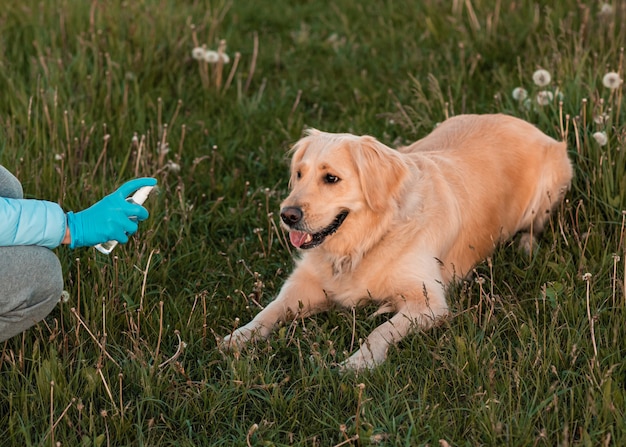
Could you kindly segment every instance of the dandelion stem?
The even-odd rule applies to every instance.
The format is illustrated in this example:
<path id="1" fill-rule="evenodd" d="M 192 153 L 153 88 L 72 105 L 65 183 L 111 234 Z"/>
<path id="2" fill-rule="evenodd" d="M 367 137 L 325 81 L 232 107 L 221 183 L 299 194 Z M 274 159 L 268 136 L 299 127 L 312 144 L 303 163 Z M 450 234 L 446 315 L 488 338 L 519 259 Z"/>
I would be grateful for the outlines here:
<path id="1" fill-rule="evenodd" d="M 360 416 L 363 390 L 365 389 L 365 384 L 361 383 L 356 386 L 359 388 L 359 392 L 357 400 L 357 404 L 355 416 L 355 422 L 356 436 L 358 440 L 360 433 Z"/>
<path id="2" fill-rule="evenodd" d="M 160 312 L 159 323 L 159 331 L 158 336 L 157 345 L 154 356 L 155 360 L 157 360 L 159 355 L 161 340 L 162 340 L 163 320 L 163 313 L 164 303 L 162 299 L 159 303 Z"/>
<path id="3" fill-rule="evenodd" d="M 178 339 L 178 346 L 176 351 L 173 356 L 158 365 L 161 369 L 171 362 L 176 360 L 180 355 L 182 352 L 184 345 L 184 344 L 180 336 L 180 332 L 177 330 L 175 330 L 175 334 Z"/>
<path id="4" fill-rule="evenodd" d="M 251 83 L 255 70 L 258 54 L 259 44 L 258 33 L 254 31 L 253 40 L 253 49 L 252 60 L 251 60 L 249 72 L 244 89 L 244 93 L 247 93 Z"/>
<path id="5" fill-rule="evenodd" d="M 586 305 L 587 315 L 590 326 L 591 337 L 594 354 L 592 361 L 592 363 L 597 365 L 597 361 L 598 353 L 596 341 L 595 336 L 595 328 L 594 319 L 591 313 L 590 298 L 590 290 L 591 274 L 587 273 L 582 277 L 586 282 Z"/>
<path id="6" fill-rule="evenodd" d="M 224 87 L 223 91 L 227 91 L 232 83 L 232 81 L 236 72 L 239 62 L 241 58 L 241 54 L 240 52 L 236 52 L 234 58 L 233 64 L 230 71 L 227 79 L 224 85 Z"/>
<path id="7" fill-rule="evenodd" d="M 124 419 L 124 415 L 123 396 L 123 391 L 122 393 L 123 387 L 123 373 L 120 372 L 118 375 L 119 383 L 119 398 L 120 412 L 120 416 L 122 420 Z"/>
<path id="8" fill-rule="evenodd" d="M 75 308 L 71 308 L 70 310 L 74 315 L 77 319 L 79 323 L 79 326 L 83 326 L 94 341 L 98 345 L 105 356 L 110 360 L 120 369 L 121 369 L 120 365 L 111 357 L 105 349 L 103 345 L 99 342 L 78 314 Z"/>
<path id="9" fill-rule="evenodd" d="M 114 408 L 115 408 L 116 405 L 109 386 L 102 372 L 101 368 L 97 368 L 97 370 L 100 376 L 105 388 L 106 392 L 109 397 Z"/>
<path id="10" fill-rule="evenodd" d="M 258 423 L 257 425 L 256 423 L 252 425 L 248 431 L 246 437 L 246 442 L 248 447 L 252 447 L 251 441 L 250 440 L 251 436 L 258 430 Z"/>
<path id="11" fill-rule="evenodd" d="M 55 385 L 54 381 L 51 381 L 50 384 L 50 429 L 51 445 L 55 446 L 54 435 L 54 385 Z"/>

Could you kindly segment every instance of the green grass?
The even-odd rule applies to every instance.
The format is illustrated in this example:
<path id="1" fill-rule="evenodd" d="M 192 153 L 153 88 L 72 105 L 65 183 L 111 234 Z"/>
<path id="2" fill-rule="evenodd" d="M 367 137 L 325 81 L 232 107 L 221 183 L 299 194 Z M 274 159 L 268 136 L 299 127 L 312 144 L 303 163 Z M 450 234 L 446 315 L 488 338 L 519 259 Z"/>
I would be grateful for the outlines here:
<path id="1" fill-rule="evenodd" d="M 471 1 L 199 2 L 148 0 L 139 2 L 23 1 L 3 5 L 0 17 L 0 162 L 21 178 L 27 196 L 60 202 L 66 210 L 80 210 L 135 175 L 155 175 L 161 190 L 146 203 L 152 214 L 133 240 L 107 257 L 91 249 L 58 248 L 70 297 L 43 322 L 0 346 L 0 445 L 308 445 L 458 445 L 624 445 L 626 441 L 626 299 L 624 295 L 626 180 L 626 106 L 623 87 L 612 91 L 601 85 L 606 71 L 625 72 L 626 4 L 613 0 L 614 13 L 602 16 L 600 3 Z M 464 284 L 450 288 L 449 301 L 454 315 L 439 328 L 406 338 L 379 369 L 359 375 L 340 374 L 336 367 L 383 318 L 367 318 L 376 309 L 336 310 L 280 329 L 274 337 L 235 356 L 218 351 L 216 339 L 254 316 L 277 292 L 292 267 L 292 254 L 278 226 L 277 209 L 287 190 L 287 150 L 307 125 L 325 130 L 371 134 L 391 145 L 419 139 L 450 114 L 502 112 L 525 118 L 553 137 L 567 139 L 576 174 L 573 186 L 531 259 L 518 253 L 515 243 L 505 244 Z M 533 71 L 541 67 L 553 74 L 549 90 L 563 93 L 545 107 L 523 105 L 510 97 L 514 87 L 523 86 L 534 99 Z M 222 38 L 231 59 L 218 82 L 217 70 L 191 59 L 194 41 L 215 49 Z M 606 130 L 609 144 L 600 147 L 591 135 Z M 226 85 L 237 51 L 241 55 L 230 84 Z"/>

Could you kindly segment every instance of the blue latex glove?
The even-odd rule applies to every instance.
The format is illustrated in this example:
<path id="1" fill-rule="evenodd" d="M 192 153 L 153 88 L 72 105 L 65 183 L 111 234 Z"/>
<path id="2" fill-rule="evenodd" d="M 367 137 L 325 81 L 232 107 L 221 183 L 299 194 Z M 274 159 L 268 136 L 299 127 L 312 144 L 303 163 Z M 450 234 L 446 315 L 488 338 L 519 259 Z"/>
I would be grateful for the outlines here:
<path id="1" fill-rule="evenodd" d="M 71 240 L 70 247 L 73 248 L 91 246 L 111 240 L 116 240 L 121 243 L 127 243 L 129 236 L 137 231 L 139 221 L 147 219 L 149 212 L 142 206 L 128 202 L 127 198 L 140 188 L 146 186 L 153 186 L 157 184 L 157 180 L 153 178 L 138 178 L 127 182 L 121 186 L 114 192 L 108 195 L 87 209 L 76 213 L 67 212 L 67 221 L 70 231 Z"/>

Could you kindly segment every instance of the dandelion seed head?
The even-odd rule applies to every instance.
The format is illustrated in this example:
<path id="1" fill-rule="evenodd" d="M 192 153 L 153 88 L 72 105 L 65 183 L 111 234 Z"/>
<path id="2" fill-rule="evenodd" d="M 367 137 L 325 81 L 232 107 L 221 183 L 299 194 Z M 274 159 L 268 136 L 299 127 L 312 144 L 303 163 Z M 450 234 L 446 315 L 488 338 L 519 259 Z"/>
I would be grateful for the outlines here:
<path id="1" fill-rule="evenodd" d="M 221 60 L 224 65 L 230 63 L 230 57 L 226 53 L 213 50 L 206 50 L 204 53 L 203 58 L 207 63 L 214 64 L 218 63 Z"/>
<path id="2" fill-rule="evenodd" d="M 179 173 L 181 169 L 181 167 L 178 163 L 172 162 L 174 161 L 169 160 L 166 165 L 166 169 L 170 172 L 175 173 Z"/>
<path id="3" fill-rule="evenodd" d="M 623 81 L 618 73 L 614 72 L 609 72 L 604 75 L 604 76 L 602 81 L 604 86 L 612 90 L 618 88 L 623 82 Z"/>
<path id="4" fill-rule="evenodd" d="M 543 91 L 538 92 L 536 98 L 536 102 L 541 106 L 545 106 L 551 103 L 554 97 L 552 92 L 547 90 L 543 90 Z"/>
<path id="5" fill-rule="evenodd" d="M 67 303 L 70 299 L 70 295 L 68 291 L 64 290 L 63 290 L 61 294 L 61 296 L 60 301 L 63 303 Z"/>
<path id="6" fill-rule="evenodd" d="M 587 281 L 591 280 L 592 276 L 592 274 L 588 272 L 582 275 L 582 279 L 585 281 Z"/>
<path id="7" fill-rule="evenodd" d="M 162 143 L 158 143 L 157 146 L 158 153 L 162 155 L 166 155 L 170 151 L 169 144 L 166 142 Z"/>
<path id="8" fill-rule="evenodd" d="M 516 87 L 512 92 L 512 96 L 515 100 L 519 101 L 523 101 L 524 100 L 528 97 L 528 93 L 524 88 L 520 87 Z"/>
<path id="9" fill-rule="evenodd" d="M 195 47 L 192 51 L 192 58 L 196 60 L 200 60 L 204 59 L 205 55 L 205 51 L 204 48 L 200 47 Z"/>
<path id="10" fill-rule="evenodd" d="M 541 87 L 546 86 L 551 83 L 551 76 L 549 72 L 547 70 L 543 69 L 538 69 L 540 70 L 535 71 L 532 76 L 533 81 L 536 85 Z"/>
<path id="11" fill-rule="evenodd" d="M 604 146 L 606 145 L 608 141 L 608 136 L 607 138 L 606 132 L 602 131 L 599 132 L 595 132 L 592 136 L 600 146 Z"/>
<path id="12" fill-rule="evenodd" d="M 203 55 L 203 59 L 208 63 L 217 63 L 219 60 L 219 55 L 217 51 L 211 50 L 206 50 Z"/>
<path id="13" fill-rule="evenodd" d="M 63 160 L 64 156 L 63 154 L 55 154 L 54 158 L 56 161 L 60 161 Z"/>
<path id="14" fill-rule="evenodd" d="M 603 18 L 607 18 L 613 15 L 613 8 L 611 4 L 607 3 L 603 3 L 598 14 L 599 16 Z"/>

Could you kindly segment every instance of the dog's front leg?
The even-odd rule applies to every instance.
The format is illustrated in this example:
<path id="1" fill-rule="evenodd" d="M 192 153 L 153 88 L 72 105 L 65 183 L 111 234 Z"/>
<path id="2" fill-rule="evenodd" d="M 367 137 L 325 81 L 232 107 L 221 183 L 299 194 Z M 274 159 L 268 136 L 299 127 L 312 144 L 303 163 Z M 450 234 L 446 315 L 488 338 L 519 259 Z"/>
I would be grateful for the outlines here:
<path id="1" fill-rule="evenodd" d="M 361 345 L 360 349 L 340 365 L 345 370 L 356 370 L 371 369 L 383 362 L 386 358 L 389 347 L 399 342 L 405 337 L 416 327 L 420 329 L 427 329 L 433 326 L 437 320 L 447 315 L 448 311 L 443 292 L 439 293 L 432 293 L 427 299 L 422 295 L 411 300 L 405 299 L 404 304 L 392 318 L 375 329 Z"/>
<path id="2" fill-rule="evenodd" d="M 283 322 L 310 315 L 329 309 L 329 302 L 319 280 L 313 273 L 297 267 L 290 278 L 286 281 L 276 299 L 269 304 L 251 321 L 224 338 L 222 342 L 222 347 L 227 350 L 238 349 L 248 342 L 267 338 L 279 322 Z"/>

